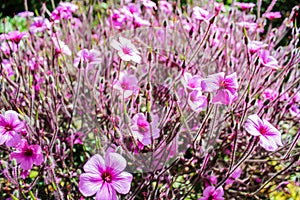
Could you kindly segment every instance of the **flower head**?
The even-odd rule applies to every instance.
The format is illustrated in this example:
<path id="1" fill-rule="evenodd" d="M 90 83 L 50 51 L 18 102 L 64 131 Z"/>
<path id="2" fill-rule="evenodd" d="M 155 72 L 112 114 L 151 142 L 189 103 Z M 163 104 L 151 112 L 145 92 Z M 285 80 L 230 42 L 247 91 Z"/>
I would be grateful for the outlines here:
<path id="1" fill-rule="evenodd" d="M 62 41 L 55 37 L 52 37 L 52 40 L 54 44 L 55 50 L 57 55 L 63 53 L 63 54 L 71 56 L 72 54 L 72 53 L 69 47 Z"/>
<path id="2" fill-rule="evenodd" d="M 28 35 L 26 33 L 18 31 L 11 31 L 13 32 L 9 32 L 7 35 L 7 39 L 15 43 L 16 44 L 18 44 L 21 40 L 23 37 L 28 37 Z"/>
<path id="3" fill-rule="evenodd" d="M 216 74 L 210 75 L 207 78 L 203 80 L 202 85 L 203 91 L 211 92 L 216 91 L 218 91 L 212 100 L 213 103 L 218 104 L 222 104 L 229 105 L 233 103 L 233 101 L 235 101 L 237 97 L 237 92 L 238 86 L 237 77 L 236 73 L 234 73 L 225 77 L 225 72 L 221 72 Z"/>
<path id="4" fill-rule="evenodd" d="M 248 133 L 254 136 L 258 136 L 260 139 L 260 145 L 265 149 L 268 151 L 274 151 L 279 147 L 277 146 L 282 146 L 281 137 L 281 133 L 271 124 L 266 120 L 265 119 L 261 119 L 255 114 L 249 116 L 248 119 L 245 124 L 245 128 Z"/>
<path id="5" fill-rule="evenodd" d="M 94 49 L 89 50 L 87 49 L 81 49 L 77 54 L 77 58 L 75 58 L 74 62 L 74 66 L 77 68 L 81 60 L 81 62 L 86 62 L 88 66 L 86 67 L 90 67 L 96 64 L 101 62 L 101 56 L 99 51 Z"/>
<path id="6" fill-rule="evenodd" d="M 242 9 L 240 10 L 244 10 L 242 11 L 253 8 L 255 5 L 254 3 L 248 3 L 240 2 L 236 2 L 235 5 L 240 8 Z"/>
<path id="7" fill-rule="evenodd" d="M 162 0 L 160 1 L 159 2 L 158 0 L 159 8 L 162 12 L 167 14 L 171 14 L 173 9 L 172 6 L 172 4 L 166 1 Z"/>
<path id="8" fill-rule="evenodd" d="M 96 200 L 116 200 L 117 198 L 116 192 L 123 194 L 125 194 L 129 192 L 133 176 L 130 173 L 122 171 L 126 168 L 126 160 L 122 156 L 117 153 L 107 153 L 104 161 L 103 157 L 97 154 L 90 158 L 83 168 L 84 168 L 85 173 L 81 174 L 79 178 L 79 189 L 82 194 L 87 197 L 96 194 Z"/>
<path id="9" fill-rule="evenodd" d="M 208 11 L 197 6 L 193 8 L 193 17 L 198 20 L 208 22 L 209 13 Z"/>
<path id="10" fill-rule="evenodd" d="M 249 51 L 252 55 L 253 54 L 257 52 L 261 49 L 268 46 L 268 45 L 263 43 L 259 41 L 249 41 L 248 46 Z"/>
<path id="11" fill-rule="evenodd" d="M 33 23 L 31 24 L 29 29 L 31 33 L 42 32 L 46 30 L 46 29 L 51 27 L 51 25 L 48 19 L 41 17 L 36 17 L 33 19 Z"/>
<path id="12" fill-rule="evenodd" d="M 208 186 L 208 188 L 207 186 L 203 193 L 203 197 L 202 197 L 198 200 L 224 200 L 223 194 L 224 196 L 224 192 L 222 187 L 220 187 L 216 189 L 216 188 L 212 186 Z"/>
<path id="13" fill-rule="evenodd" d="M 11 110 L 4 112 L 4 115 L 0 114 L 0 145 L 4 143 L 6 143 L 7 146 L 14 146 L 18 144 L 21 140 L 21 136 L 17 133 L 20 132 L 24 127 L 24 123 L 18 119 L 19 115 L 16 111 Z"/>
<path id="14" fill-rule="evenodd" d="M 158 122 L 158 117 L 156 116 L 153 117 L 153 122 L 149 123 L 147 120 L 146 116 L 142 113 L 139 113 L 135 114 L 131 121 L 132 125 L 131 128 L 134 135 L 143 145 L 146 145 L 151 144 L 153 138 L 154 139 L 155 139 L 159 137 L 159 129 L 157 128 Z"/>
<path id="15" fill-rule="evenodd" d="M 20 163 L 21 168 L 24 170 L 30 170 L 34 164 L 38 166 L 41 165 L 44 160 L 41 148 L 39 145 L 28 145 L 27 140 L 23 139 L 22 139 L 21 143 L 17 146 L 17 150 L 11 153 L 10 155 L 10 159 L 16 159 L 17 163 Z"/>
<path id="16" fill-rule="evenodd" d="M 264 13 L 263 16 L 264 17 L 268 18 L 270 20 L 277 19 L 282 17 L 280 12 L 267 12 L 269 13 Z"/>
<path id="17" fill-rule="evenodd" d="M 269 55 L 269 51 L 265 50 L 261 50 L 260 52 L 259 50 L 259 57 L 260 61 L 263 66 L 268 67 L 272 69 L 275 69 L 276 70 L 280 68 L 280 67 L 277 60 L 272 56 Z"/>
<path id="18" fill-rule="evenodd" d="M 199 90 L 193 90 L 193 91 L 189 93 L 188 100 L 188 104 L 193 111 L 198 112 L 202 111 L 206 107 L 207 103 L 207 97 L 201 94 L 203 93 Z"/>
<path id="19" fill-rule="evenodd" d="M 135 75 L 128 75 L 128 74 L 124 72 L 120 72 L 119 79 L 114 81 L 114 88 L 123 92 L 124 92 L 124 98 L 126 98 L 130 96 L 136 91 L 139 89 L 138 84 L 138 80 Z"/>
<path id="20" fill-rule="evenodd" d="M 140 53 L 136 48 L 131 42 L 131 41 L 121 36 L 119 38 L 119 42 L 115 40 L 112 40 L 111 45 L 112 47 L 118 51 L 118 55 L 120 56 L 122 60 L 127 61 L 132 61 L 138 63 L 142 62 L 141 61 L 141 56 L 139 55 Z"/>

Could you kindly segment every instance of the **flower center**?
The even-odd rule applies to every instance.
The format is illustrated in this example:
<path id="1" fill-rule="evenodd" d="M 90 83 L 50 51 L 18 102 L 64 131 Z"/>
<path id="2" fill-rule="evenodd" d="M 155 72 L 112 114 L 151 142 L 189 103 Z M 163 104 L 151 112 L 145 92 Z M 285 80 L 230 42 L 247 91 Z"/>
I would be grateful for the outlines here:
<path id="1" fill-rule="evenodd" d="M 148 126 L 149 126 L 148 122 L 144 120 L 141 120 L 137 122 L 138 128 L 140 132 L 144 132 L 148 131 Z"/>
<path id="2" fill-rule="evenodd" d="M 259 129 L 259 132 L 263 135 L 267 134 L 268 130 L 268 128 L 263 126 L 262 125 Z"/>
<path id="3" fill-rule="evenodd" d="M 122 50 L 124 54 L 129 55 L 130 55 L 131 51 L 131 49 L 127 47 L 123 47 Z"/>
<path id="4" fill-rule="evenodd" d="M 24 153 L 25 156 L 27 157 L 31 157 L 33 155 L 33 151 L 30 149 L 26 149 Z"/>
<path id="5" fill-rule="evenodd" d="M 110 173 L 108 172 L 104 172 L 101 176 L 102 180 L 105 182 L 110 183 L 112 181 L 112 177 Z"/>
<path id="6" fill-rule="evenodd" d="M 222 81 L 218 84 L 220 84 L 220 88 L 223 89 L 228 89 L 228 83 L 226 81 Z"/>
<path id="7" fill-rule="evenodd" d="M 5 125 L 5 130 L 8 132 L 13 130 L 13 128 L 11 126 L 7 125 L 6 127 Z"/>

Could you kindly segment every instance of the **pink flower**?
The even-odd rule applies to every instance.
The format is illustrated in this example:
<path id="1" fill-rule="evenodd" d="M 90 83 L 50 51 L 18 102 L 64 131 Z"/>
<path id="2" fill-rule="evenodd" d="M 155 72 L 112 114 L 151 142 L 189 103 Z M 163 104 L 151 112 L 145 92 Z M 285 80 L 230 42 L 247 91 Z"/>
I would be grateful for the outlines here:
<path id="1" fill-rule="evenodd" d="M 280 12 L 267 12 L 269 13 L 264 13 L 263 16 L 264 17 L 268 18 L 270 20 L 277 19 L 282 17 Z"/>
<path id="2" fill-rule="evenodd" d="M 268 67 L 272 69 L 275 69 L 276 70 L 280 68 L 280 67 L 277 60 L 272 56 L 269 55 L 269 51 L 265 50 L 261 50 L 260 52 L 259 50 L 259 56 L 260 62 L 263 66 Z"/>
<path id="3" fill-rule="evenodd" d="M 202 81 L 202 85 L 203 91 L 212 92 L 217 91 L 216 95 L 215 96 L 212 100 L 213 103 L 218 104 L 222 104 L 229 105 L 233 103 L 236 99 L 238 94 L 237 95 L 237 90 L 238 86 L 237 77 L 236 73 L 234 73 L 225 77 L 225 72 L 221 72 L 216 74 L 210 75 L 205 79 Z"/>
<path id="4" fill-rule="evenodd" d="M 7 146 L 14 146 L 18 144 L 21 140 L 21 136 L 17 133 L 20 132 L 24 127 L 24 123 L 18 119 L 19 115 L 17 112 L 16 112 L 12 110 L 9 110 L 5 112 L 4 115 L 0 114 L 0 145 L 4 144 L 5 142 Z"/>
<path id="5" fill-rule="evenodd" d="M 24 17 L 22 18 L 30 17 L 34 16 L 34 13 L 30 11 L 23 11 L 25 12 L 21 12 L 17 14 L 19 17 Z"/>
<path id="6" fill-rule="evenodd" d="M 189 93 L 188 98 L 188 104 L 193 111 L 198 112 L 199 112 L 205 109 L 207 105 L 207 97 L 203 95 L 202 94 L 200 90 L 193 90 L 193 91 Z"/>
<path id="7" fill-rule="evenodd" d="M 209 13 L 208 11 L 201 8 L 197 6 L 196 5 L 193 9 L 193 17 L 198 20 L 208 22 Z"/>
<path id="8" fill-rule="evenodd" d="M 10 159 L 16 159 L 16 160 L 19 165 L 20 162 L 20 167 L 24 170 L 30 170 L 34 164 L 38 166 L 41 165 L 44 160 L 41 148 L 39 145 L 28 145 L 27 140 L 23 139 L 22 139 L 21 143 L 17 146 L 16 151 L 12 152 L 10 155 Z"/>
<path id="9" fill-rule="evenodd" d="M 118 10 L 114 10 L 113 15 L 112 13 L 111 19 L 113 27 L 117 29 L 121 29 L 124 22 L 125 24 L 126 20 L 126 16 Z M 111 23 L 109 19 L 108 23 Z"/>
<path id="10" fill-rule="evenodd" d="M 9 32 L 7 35 L 7 39 L 15 43 L 16 44 L 18 44 L 21 40 L 23 37 L 28 37 L 28 35 L 26 33 L 22 32 L 22 33 L 19 31 L 11 31 L 13 32 Z"/>
<path id="11" fill-rule="evenodd" d="M 154 2 L 150 0 L 142 0 L 142 3 L 146 8 L 151 9 L 157 9 L 157 7 L 155 3 L 156 2 Z"/>
<path id="12" fill-rule="evenodd" d="M 235 5 L 240 8 L 242 9 L 240 10 L 244 10 L 243 11 L 247 9 L 253 8 L 255 5 L 254 3 L 248 3 L 240 2 L 236 2 Z"/>
<path id="13" fill-rule="evenodd" d="M 181 79 L 181 81 L 184 87 L 188 89 L 188 91 L 191 91 L 197 89 L 197 90 L 199 89 L 203 89 L 201 88 L 201 84 L 202 80 L 201 77 L 197 75 L 193 76 L 189 73 L 187 72 L 186 71 Z"/>
<path id="14" fill-rule="evenodd" d="M 38 32 L 42 32 L 51 27 L 51 25 L 48 19 L 46 19 L 42 17 L 36 17 L 33 19 L 33 23 L 30 26 L 29 31 L 30 29 L 30 32 L 34 33 Z"/>
<path id="15" fill-rule="evenodd" d="M 240 167 L 238 167 L 227 180 L 226 182 L 226 186 L 229 185 L 230 185 L 237 179 L 241 176 L 242 171 Z"/>
<path id="16" fill-rule="evenodd" d="M 5 59 L 3 59 L 1 64 L 3 68 L 1 69 L 3 70 L 2 73 L 6 73 L 8 77 L 10 77 L 14 75 L 14 71 L 13 71 L 11 63 L 13 63 L 9 60 Z"/>
<path id="17" fill-rule="evenodd" d="M 68 46 L 62 41 L 55 37 L 52 37 L 52 41 L 53 41 L 56 53 L 58 55 L 62 53 L 66 55 L 71 56 L 72 54 L 72 53 Z"/>
<path id="18" fill-rule="evenodd" d="M 142 17 L 136 16 L 134 18 L 133 24 L 134 23 L 135 28 L 137 28 L 143 26 L 150 26 L 150 22 L 141 18 Z"/>
<path id="19" fill-rule="evenodd" d="M 279 146 L 283 146 L 281 140 L 281 133 L 271 124 L 266 120 L 264 119 L 261 120 L 258 116 L 259 115 L 254 114 L 249 116 L 248 119 L 245 124 L 245 128 L 248 133 L 254 136 L 258 136 L 260 139 L 260 145 L 265 149 L 268 151 L 275 151 L 278 147 Z"/>
<path id="20" fill-rule="evenodd" d="M 123 194 L 128 193 L 130 189 L 133 176 L 130 173 L 122 171 L 126 168 L 126 160 L 120 155 L 116 153 L 107 153 L 104 161 L 103 157 L 97 154 L 90 158 L 84 166 L 85 173 L 81 174 L 79 178 L 79 190 L 85 197 L 92 196 L 96 193 L 96 200 L 117 200 L 117 196 L 116 192 Z"/>
<path id="21" fill-rule="evenodd" d="M 72 18 L 72 14 L 78 9 L 78 6 L 74 4 L 67 2 L 61 2 L 58 7 L 54 10 L 52 11 L 51 15 L 51 19 L 53 19 L 55 21 L 59 21 L 61 19 L 65 19 L 67 20 Z"/>
<path id="22" fill-rule="evenodd" d="M 263 97 L 266 99 L 268 99 L 272 101 L 276 99 L 278 96 L 279 95 L 278 92 L 269 88 L 267 88 L 263 93 Z"/>
<path id="23" fill-rule="evenodd" d="M 253 54 L 257 52 L 263 48 L 268 46 L 268 45 L 263 43 L 259 41 L 249 41 L 248 46 L 249 51 L 252 55 Z"/>
<path id="24" fill-rule="evenodd" d="M 172 4 L 166 1 L 158 1 L 159 7 L 162 12 L 167 14 L 168 15 L 172 13 L 173 7 L 172 9 Z"/>
<path id="25" fill-rule="evenodd" d="M 298 118 L 296 117 L 300 117 L 300 108 L 297 104 L 293 104 L 290 108 L 289 111 L 292 116 Z"/>
<path id="26" fill-rule="evenodd" d="M 136 48 L 131 42 L 131 41 L 121 36 L 119 38 L 119 42 L 115 40 L 112 40 L 111 45 L 112 47 L 118 51 L 118 55 L 120 56 L 122 60 L 126 61 L 130 61 L 132 60 L 133 62 L 140 63 L 141 61 L 141 56 L 139 55 L 140 53 Z"/>
<path id="27" fill-rule="evenodd" d="M 203 193 L 203 197 L 202 197 L 198 200 L 224 200 L 224 196 L 223 198 L 224 192 L 222 187 L 220 187 L 216 189 L 212 186 L 208 186 L 204 191 Z"/>
<path id="28" fill-rule="evenodd" d="M 134 135 L 143 145 L 146 145 L 151 144 L 152 140 L 153 138 L 153 140 L 159 137 L 159 132 L 161 131 L 157 128 L 158 122 L 158 117 L 156 116 L 153 117 L 153 120 L 150 124 L 147 120 L 146 116 L 142 113 L 136 113 L 132 119 L 131 124 L 132 122 L 131 128 Z"/>
<path id="29" fill-rule="evenodd" d="M 139 89 L 138 84 L 138 79 L 133 75 L 127 75 L 127 73 L 121 72 L 119 76 L 119 80 L 115 80 L 113 85 L 114 88 L 123 92 L 124 92 L 124 98 L 128 98 L 130 96 L 136 91 Z"/>
<path id="30" fill-rule="evenodd" d="M 79 63 L 82 62 L 86 62 L 88 68 L 96 64 L 98 64 L 100 63 L 102 59 L 100 58 L 101 56 L 100 52 L 98 50 L 92 49 L 91 50 L 85 49 L 81 49 L 77 54 L 77 58 L 75 58 L 74 62 L 74 66 L 77 67 L 78 67 Z"/>

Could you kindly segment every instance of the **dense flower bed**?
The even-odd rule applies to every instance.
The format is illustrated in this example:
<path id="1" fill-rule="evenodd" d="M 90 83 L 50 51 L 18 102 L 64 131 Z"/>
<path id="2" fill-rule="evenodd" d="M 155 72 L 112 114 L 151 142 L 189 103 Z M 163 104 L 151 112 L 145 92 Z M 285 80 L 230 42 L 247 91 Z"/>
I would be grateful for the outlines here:
<path id="1" fill-rule="evenodd" d="M 100 200 L 121 199 L 185 199 L 217 200 L 230 199 L 299 198 L 299 174 L 300 70 L 299 29 L 296 22 L 299 7 L 295 7 L 279 27 L 272 27 L 272 20 L 283 17 L 279 11 L 272 11 L 274 3 L 269 6 L 265 13 L 260 13 L 260 5 L 236 2 L 230 7 L 217 2 L 194 1 L 184 5 L 175 2 L 142 0 L 133 3 L 129 0 L 118 4 L 104 3 L 85 4 L 81 1 L 71 3 L 63 1 L 51 12 L 44 5 L 39 12 L 24 11 L 15 17 L 23 23 L 14 30 L 5 29 L 7 22 L 3 21 L 2 27 L 6 32 L 0 35 L 1 61 L 0 87 L 1 91 L 0 113 L 0 183 L 1 199 L 82 199 L 90 197 Z M 288 38 L 288 44 L 282 45 L 282 38 Z M 259 12 L 252 13 L 255 6 Z"/>

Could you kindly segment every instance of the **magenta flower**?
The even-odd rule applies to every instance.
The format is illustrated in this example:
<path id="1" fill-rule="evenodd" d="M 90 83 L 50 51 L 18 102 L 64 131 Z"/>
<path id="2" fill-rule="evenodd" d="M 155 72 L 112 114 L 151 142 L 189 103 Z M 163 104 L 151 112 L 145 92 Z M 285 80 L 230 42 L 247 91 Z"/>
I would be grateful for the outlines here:
<path id="1" fill-rule="evenodd" d="M 128 75 L 128 74 L 124 72 L 120 72 L 119 79 L 120 80 L 115 80 L 113 85 L 114 85 L 113 87 L 118 90 L 123 92 L 124 94 L 124 98 L 128 98 L 130 96 L 139 89 L 138 82 L 138 80 L 135 75 Z"/>
<path id="2" fill-rule="evenodd" d="M 268 46 L 268 45 L 263 43 L 259 41 L 249 41 L 248 46 L 249 51 L 252 55 L 253 54 L 257 52 L 263 48 Z"/>
<path id="3" fill-rule="evenodd" d="M 280 12 L 267 12 L 269 13 L 264 13 L 263 16 L 264 17 L 268 18 L 270 20 L 277 19 L 282 17 Z"/>
<path id="4" fill-rule="evenodd" d="M 164 13 L 168 14 L 168 15 L 172 13 L 173 7 L 172 9 L 172 4 L 166 1 L 162 0 L 160 1 L 158 1 L 159 7 L 160 10 Z"/>
<path id="5" fill-rule="evenodd" d="M 150 124 L 147 120 L 146 116 L 142 113 L 138 113 L 136 114 L 135 114 L 131 121 L 132 125 L 131 128 L 134 135 L 143 145 L 146 145 L 151 144 L 153 138 L 154 139 L 155 139 L 159 137 L 159 132 L 161 131 L 157 128 L 158 122 L 158 117 L 156 116 L 153 117 L 153 120 Z"/>
<path id="6" fill-rule="evenodd" d="M 41 165 L 44 160 L 41 148 L 39 145 L 28 145 L 27 140 L 23 139 L 22 139 L 20 144 L 17 146 L 16 151 L 12 152 L 10 155 L 10 159 L 16 159 L 16 160 L 19 165 L 20 162 L 20 167 L 24 170 L 30 170 L 34 164 L 38 166 Z"/>
<path id="7" fill-rule="evenodd" d="M 49 28 L 50 30 L 51 25 L 48 19 L 41 17 L 36 17 L 33 19 L 33 23 L 30 26 L 29 31 L 30 29 L 30 32 L 34 33 L 38 32 L 42 32 Z"/>
<path id="8" fill-rule="evenodd" d="M 134 61 L 132 62 L 140 63 L 141 62 L 141 58 L 140 53 L 136 48 L 131 42 L 131 41 L 121 36 L 119 38 L 119 42 L 115 40 L 113 40 L 112 39 L 111 46 L 118 51 L 118 54 L 122 60 L 127 61 Z"/>
<path id="9" fill-rule="evenodd" d="M 205 109 L 207 105 L 207 97 L 203 95 L 202 94 L 200 90 L 193 90 L 193 91 L 189 93 L 188 100 L 188 104 L 193 111 L 198 112 L 199 112 Z"/>
<path id="10" fill-rule="evenodd" d="M 225 77 L 225 72 L 221 72 L 216 74 L 210 75 L 205 79 L 202 81 L 202 85 L 203 91 L 210 92 L 218 91 L 217 92 L 215 96 L 212 100 L 213 103 L 218 104 L 222 104 L 229 105 L 233 103 L 236 99 L 238 94 L 237 93 L 238 86 L 237 77 L 236 73 L 234 73 Z"/>
<path id="11" fill-rule="evenodd" d="M 81 49 L 77 54 L 77 58 L 75 58 L 74 63 L 73 63 L 75 67 L 78 67 L 79 63 L 82 62 L 86 62 L 88 68 L 100 63 L 102 59 L 100 58 L 101 56 L 99 51 L 94 49 L 89 50 L 87 49 Z"/>
<path id="12" fill-rule="evenodd" d="M 208 11 L 197 6 L 196 5 L 193 9 L 193 17 L 198 20 L 208 22 L 209 13 Z"/>
<path id="13" fill-rule="evenodd" d="M 278 92 L 269 88 L 267 88 L 263 93 L 263 97 L 266 99 L 268 99 L 272 101 L 276 99 L 278 96 L 279 95 Z"/>
<path id="14" fill-rule="evenodd" d="M 240 177 L 242 173 L 242 170 L 239 166 L 226 181 L 226 186 L 233 184 L 235 180 L 239 178 Z"/>
<path id="15" fill-rule="evenodd" d="M 186 71 L 181 79 L 181 82 L 186 89 L 187 87 L 188 91 L 203 89 L 201 87 L 201 83 L 202 81 L 201 77 L 197 75 L 193 76 L 189 73 L 187 72 Z"/>
<path id="16" fill-rule="evenodd" d="M 224 192 L 222 187 L 220 187 L 216 189 L 212 186 L 208 186 L 208 188 L 207 186 L 203 193 L 203 197 L 202 197 L 198 200 L 224 200 L 224 196 L 223 198 Z"/>
<path id="17" fill-rule="evenodd" d="M 269 55 L 269 51 L 265 50 L 261 50 L 260 52 L 259 50 L 259 56 L 260 62 L 263 66 L 268 67 L 272 69 L 275 69 L 276 70 L 280 68 L 280 67 L 277 60 L 272 56 Z"/>
<path id="18" fill-rule="evenodd" d="M 242 9 L 240 10 L 244 10 L 242 11 L 253 8 L 255 5 L 254 3 L 248 3 L 240 2 L 236 2 L 235 5 L 240 8 Z"/>
<path id="19" fill-rule="evenodd" d="M 150 0 L 142 0 L 142 2 L 143 6 L 144 6 L 149 9 L 157 9 L 157 7 L 155 3 L 156 2 L 154 2 Z"/>
<path id="20" fill-rule="evenodd" d="M 96 200 L 117 200 L 117 196 L 116 192 L 123 194 L 128 193 L 130 189 L 133 176 L 130 173 L 122 171 L 126 168 L 126 160 L 120 155 L 116 153 L 107 153 L 104 161 L 103 157 L 97 154 L 90 158 L 84 166 L 85 173 L 81 174 L 79 178 L 79 190 L 85 197 L 92 196 L 96 193 Z"/>
<path id="21" fill-rule="evenodd" d="M 52 39 L 55 49 L 56 54 L 58 55 L 62 53 L 63 54 L 70 56 L 72 55 L 72 53 L 68 46 L 62 41 L 56 38 L 57 37 L 52 37 Z"/>
<path id="22" fill-rule="evenodd" d="M 121 29 L 123 24 L 124 24 L 126 20 L 126 16 L 118 10 L 114 10 L 114 11 L 111 17 L 111 20 L 108 20 L 108 23 L 111 23 L 112 22 L 113 27 L 117 29 Z"/>
<path id="23" fill-rule="evenodd" d="M 7 35 L 7 39 L 15 43 L 15 44 L 19 44 L 19 42 L 20 42 L 22 38 L 27 37 L 29 36 L 26 34 L 26 33 L 18 31 L 11 31 L 13 32 L 9 32 Z"/>
<path id="24" fill-rule="evenodd" d="M 258 136 L 260 139 L 260 145 L 265 149 L 268 151 L 275 151 L 278 147 L 279 146 L 283 146 L 281 140 L 281 133 L 271 124 L 266 120 L 265 119 L 261 119 L 255 114 L 249 116 L 248 119 L 245 124 L 245 128 L 248 133 L 254 136 Z"/>
<path id="25" fill-rule="evenodd" d="M 18 144 L 21 140 L 21 136 L 17 133 L 20 132 L 24 127 L 24 123 L 18 119 L 19 115 L 17 112 L 16 112 L 12 110 L 9 110 L 5 112 L 4 115 L 0 114 L 0 145 L 4 144 L 5 142 L 7 146 L 14 146 Z"/>
<path id="26" fill-rule="evenodd" d="M 18 16 L 23 18 L 30 17 L 34 16 L 34 13 L 30 11 L 23 11 L 25 12 L 21 12 L 17 14 Z"/>

